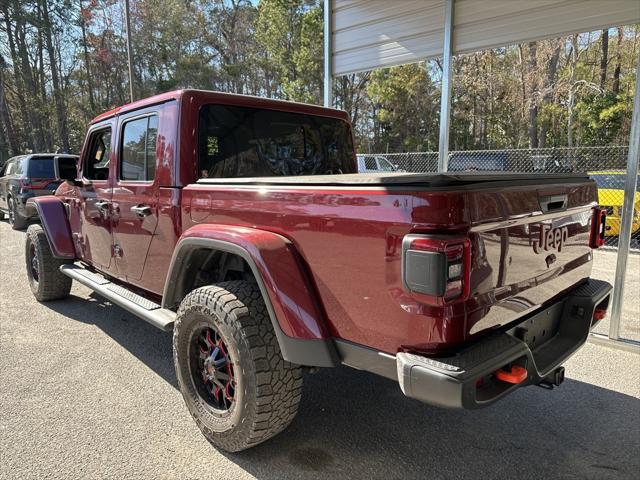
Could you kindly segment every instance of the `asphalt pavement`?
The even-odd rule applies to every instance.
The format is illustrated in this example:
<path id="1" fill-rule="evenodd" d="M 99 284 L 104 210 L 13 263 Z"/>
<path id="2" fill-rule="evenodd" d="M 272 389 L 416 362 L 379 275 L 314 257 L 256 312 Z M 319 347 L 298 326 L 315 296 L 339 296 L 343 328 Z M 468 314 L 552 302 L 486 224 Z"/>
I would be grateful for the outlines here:
<path id="1" fill-rule="evenodd" d="M 171 337 L 105 301 L 77 283 L 68 299 L 39 305 L 32 297 L 25 277 L 23 251 L 24 233 L 12 231 L 6 222 L 0 222 L 0 479 L 88 479 L 92 478 L 197 479 L 305 479 L 310 478 L 419 479 L 491 478 L 637 479 L 640 471 L 640 355 L 590 343 L 566 363 L 568 380 L 559 388 L 549 391 L 535 387 L 523 388 L 492 407 L 477 411 L 442 410 L 403 397 L 397 383 L 348 368 L 327 369 L 306 377 L 300 413 L 289 428 L 269 442 L 239 454 L 227 454 L 214 449 L 199 432 L 182 402 L 172 366 Z"/>

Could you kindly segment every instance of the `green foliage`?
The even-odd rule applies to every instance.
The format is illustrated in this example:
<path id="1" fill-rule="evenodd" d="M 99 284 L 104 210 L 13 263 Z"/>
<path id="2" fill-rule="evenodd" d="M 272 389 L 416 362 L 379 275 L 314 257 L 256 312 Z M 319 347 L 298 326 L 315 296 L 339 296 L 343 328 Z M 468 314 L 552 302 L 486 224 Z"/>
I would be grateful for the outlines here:
<path id="1" fill-rule="evenodd" d="M 437 146 L 438 129 L 435 120 L 437 116 L 430 113 L 437 112 L 439 97 L 439 93 L 432 82 L 424 63 L 419 63 L 378 70 L 371 75 L 367 90 L 368 95 L 375 108 L 375 119 L 379 124 L 379 132 L 377 142 L 384 150 L 397 151 L 423 151 Z"/>
<path id="2" fill-rule="evenodd" d="M 320 103 L 322 83 L 321 77 L 323 52 L 322 47 L 322 7 L 300 0 L 262 0 L 258 7 L 256 22 L 256 40 L 266 54 L 263 65 L 275 74 L 279 92 L 285 99 L 310 103 Z"/>
<path id="3" fill-rule="evenodd" d="M 587 146 L 605 145 L 615 143 L 625 143 L 628 130 L 622 133 L 625 122 L 632 116 L 632 100 L 627 94 L 616 95 L 612 92 L 608 92 L 604 95 L 590 95 L 584 98 L 576 105 L 577 117 L 582 130 L 582 143 Z"/>
<path id="4" fill-rule="evenodd" d="M 452 103 L 450 149 L 482 149 L 535 146 L 566 146 L 570 138 L 574 145 L 626 144 L 630 130 L 634 73 L 640 47 L 640 25 L 609 30 L 608 68 L 602 85 L 600 79 L 602 31 L 456 56 L 453 63 Z M 135 98 L 179 88 L 198 88 L 284 99 L 322 104 L 323 76 L 323 1 L 313 0 L 130 0 L 133 49 Z M 36 150 L 54 150 L 69 145 L 72 152 L 81 150 L 87 123 L 97 114 L 130 100 L 123 1 L 119 0 L 13 0 L 0 2 L 0 94 L 0 148 L 15 154 Z M 335 105 L 348 111 L 354 124 L 357 148 L 364 151 L 438 150 L 441 66 L 436 59 L 421 63 L 348 75 L 334 80 Z"/>

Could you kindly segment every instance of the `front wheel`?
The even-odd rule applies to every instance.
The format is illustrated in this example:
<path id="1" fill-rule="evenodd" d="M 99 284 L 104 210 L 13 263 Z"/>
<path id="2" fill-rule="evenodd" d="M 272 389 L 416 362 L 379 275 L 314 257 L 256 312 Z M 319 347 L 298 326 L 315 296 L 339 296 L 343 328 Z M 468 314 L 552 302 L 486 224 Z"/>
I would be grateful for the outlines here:
<path id="1" fill-rule="evenodd" d="M 59 271 L 61 265 L 68 262 L 54 257 L 51 250 L 45 233 L 40 224 L 29 225 L 26 235 L 25 250 L 26 269 L 30 287 L 36 299 L 41 302 L 59 299 L 69 295 L 73 280 Z"/>
<path id="2" fill-rule="evenodd" d="M 272 437 L 286 428 L 296 415 L 302 388 L 302 369 L 284 360 L 259 288 L 254 282 L 232 281 L 196 289 L 185 297 L 180 306 L 174 328 L 173 347 L 175 368 L 180 389 L 188 409 L 206 438 L 215 446 L 231 452 L 237 452 L 254 446 Z"/>

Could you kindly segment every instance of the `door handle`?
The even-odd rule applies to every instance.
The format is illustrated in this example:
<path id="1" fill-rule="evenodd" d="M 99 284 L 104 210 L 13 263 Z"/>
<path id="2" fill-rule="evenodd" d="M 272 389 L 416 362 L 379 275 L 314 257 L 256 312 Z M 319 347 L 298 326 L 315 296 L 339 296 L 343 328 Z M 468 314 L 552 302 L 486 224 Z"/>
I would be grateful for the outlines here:
<path id="1" fill-rule="evenodd" d="M 543 212 L 546 213 L 554 211 L 560 211 L 566 209 L 567 203 L 568 198 L 566 194 L 560 194 L 558 195 L 554 195 L 540 196 L 539 201 L 540 205 Z"/>
<path id="2" fill-rule="evenodd" d="M 99 210 L 104 213 L 107 213 L 110 203 L 111 202 L 105 201 L 99 201 L 95 202 L 95 205 L 98 209 Z"/>
<path id="3" fill-rule="evenodd" d="M 139 206 L 134 206 L 130 208 L 131 211 L 139 217 L 145 217 L 151 214 L 152 212 L 150 207 L 145 205 L 137 205 Z"/>

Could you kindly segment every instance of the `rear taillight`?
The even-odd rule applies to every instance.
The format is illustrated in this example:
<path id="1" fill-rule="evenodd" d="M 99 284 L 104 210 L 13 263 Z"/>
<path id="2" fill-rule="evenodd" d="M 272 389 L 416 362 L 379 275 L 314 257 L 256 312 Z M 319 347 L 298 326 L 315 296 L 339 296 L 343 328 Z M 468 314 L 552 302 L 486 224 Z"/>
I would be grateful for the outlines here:
<path id="1" fill-rule="evenodd" d="M 19 193 L 22 194 L 28 192 L 32 189 L 32 183 L 30 179 L 21 179 L 19 182 L 20 188 Z"/>
<path id="2" fill-rule="evenodd" d="M 605 242 L 606 220 L 607 213 L 604 208 L 595 208 L 593 213 L 589 244 L 591 248 L 595 249 L 601 247 Z"/>
<path id="3" fill-rule="evenodd" d="M 439 306 L 463 300 L 468 298 L 471 260 L 471 248 L 469 238 L 457 236 L 431 235 L 406 235 L 403 241 L 402 275 L 405 288 L 423 302 L 429 304 Z"/>

